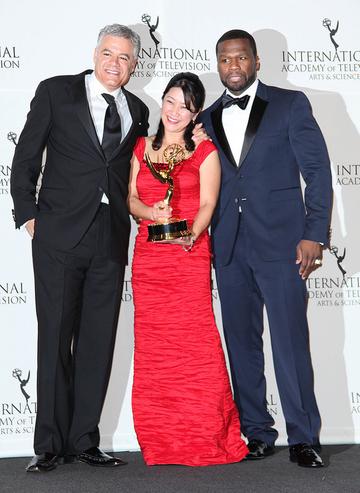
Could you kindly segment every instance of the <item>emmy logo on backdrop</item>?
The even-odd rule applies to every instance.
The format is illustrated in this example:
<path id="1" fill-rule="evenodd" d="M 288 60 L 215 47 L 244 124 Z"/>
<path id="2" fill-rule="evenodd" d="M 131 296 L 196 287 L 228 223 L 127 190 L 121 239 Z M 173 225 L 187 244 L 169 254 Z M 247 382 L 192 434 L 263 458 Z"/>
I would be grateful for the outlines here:
<path id="1" fill-rule="evenodd" d="M 27 379 L 21 379 L 22 373 L 22 372 L 20 369 L 16 368 L 12 371 L 12 376 L 19 381 L 20 385 L 20 389 L 26 400 L 26 402 L 27 404 L 30 397 L 30 395 L 25 391 L 24 387 L 28 384 L 30 377 L 30 369 L 28 373 Z"/>
<path id="2" fill-rule="evenodd" d="M 169 205 L 173 195 L 174 189 L 174 183 L 172 175 L 175 166 L 181 165 L 185 158 L 185 151 L 183 147 L 178 144 L 171 144 L 165 148 L 163 155 L 165 163 L 153 163 L 150 158 L 149 154 L 146 153 L 144 157 L 147 165 L 154 177 L 162 183 L 168 185 L 167 191 L 163 200 L 166 205 Z M 148 225 L 148 241 L 155 242 L 163 242 L 170 243 L 174 240 L 184 237 L 191 236 L 191 232 L 188 228 L 186 219 L 180 219 L 172 217 Z"/>
<path id="3" fill-rule="evenodd" d="M 160 43 L 158 39 L 155 37 L 154 33 L 156 30 L 158 26 L 159 22 L 159 18 L 157 15 L 157 20 L 155 25 L 151 25 L 151 16 L 147 14 L 143 14 L 142 17 L 142 22 L 148 25 L 150 35 L 155 44 L 155 48 L 157 48 L 158 44 Z"/>
<path id="4" fill-rule="evenodd" d="M 342 255 L 338 255 L 339 250 L 337 246 L 331 246 L 329 250 L 331 254 L 333 254 L 336 258 L 338 267 L 341 272 L 343 276 L 343 279 L 345 279 L 346 271 L 342 266 L 341 264 L 345 258 L 346 250 L 346 248 L 345 247 Z"/>
<path id="5" fill-rule="evenodd" d="M 17 143 L 17 134 L 14 132 L 9 131 L 7 136 L 8 140 L 12 142 L 16 147 Z"/>
<path id="6" fill-rule="evenodd" d="M 336 28 L 332 29 L 331 26 L 331 20 L 327 18 L 325 18 L 322 23 L 325 28 L 327 28 L 330 34 L 330 37 L 331 41 L 335 48 L 335 52 L 339 46 L 336 42 L 334 38 L 334 37 L 338 30 L 339 26 L 339 21 L 337 21 Z"/>

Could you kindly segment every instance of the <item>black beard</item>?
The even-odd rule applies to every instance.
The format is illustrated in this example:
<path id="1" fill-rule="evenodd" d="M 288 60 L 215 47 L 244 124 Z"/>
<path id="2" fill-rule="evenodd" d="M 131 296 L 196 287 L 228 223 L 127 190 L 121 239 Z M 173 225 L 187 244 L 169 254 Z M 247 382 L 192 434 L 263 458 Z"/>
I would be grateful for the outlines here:
<path id="1" fill-rule="evenodd" d="M 230 85 L 226 83 L 226 81 L 221 79 L 222 84 L 231 92 L 236 95 L 239 95 L 243 93 L 246 89 L 252 85 L 252 84 L 256 79 L 256 73 L 254 73 L 246 79 L 244 83 L 240 83 L 236 85 Z"/>

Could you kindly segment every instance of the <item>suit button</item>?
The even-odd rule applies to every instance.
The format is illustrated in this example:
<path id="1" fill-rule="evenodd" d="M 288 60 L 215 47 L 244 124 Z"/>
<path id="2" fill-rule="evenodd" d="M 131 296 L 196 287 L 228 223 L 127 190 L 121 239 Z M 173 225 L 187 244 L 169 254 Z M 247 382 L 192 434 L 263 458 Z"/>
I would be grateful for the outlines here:
<path id="1" fill-rule="evenodd" d="M 237 199 L 236 197 L 234 201 L 235 203 L 236 205 L 239 201 L 238 197 Z"/>
<path id="2" fill-rule="evenodd" d="M 98 189 L 100 192 L 104 192 L 103 191 L 102 187 L 98 187 Z"/>

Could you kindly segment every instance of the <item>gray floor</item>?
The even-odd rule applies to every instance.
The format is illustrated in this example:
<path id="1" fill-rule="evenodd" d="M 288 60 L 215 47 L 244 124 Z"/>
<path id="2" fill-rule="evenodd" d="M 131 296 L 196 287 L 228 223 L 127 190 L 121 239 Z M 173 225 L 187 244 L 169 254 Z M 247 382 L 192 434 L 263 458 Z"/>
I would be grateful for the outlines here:
<path id="1" fill-rule="evenodd" d="M 30 458 L 0 459 L 0 492 L 23 493 L 91 493 L 95 492 L 118 493 L 201 493 L 214 492 L 218 493 L 237 492 L 256 493 L 261 492 L 276 493 L 360 493 L 360 445 L 324 446 L 322 456 L 326 464 L 326 468 L 310 470 L 289 462 L 287 448 L 279 447 L 275 455 L 261 461 L 246 461 L 236 464 L 194 468 L 178 466 L 156 466 L 148 467 L 144 464 L 140 453 L 119 453 L 118 455 L 128 461 L 128 466 L 111 469 L 95 468 L 82 463 L 58 466 L 56 470 L 43 474 L 30 474 L 23 471 Z"/>

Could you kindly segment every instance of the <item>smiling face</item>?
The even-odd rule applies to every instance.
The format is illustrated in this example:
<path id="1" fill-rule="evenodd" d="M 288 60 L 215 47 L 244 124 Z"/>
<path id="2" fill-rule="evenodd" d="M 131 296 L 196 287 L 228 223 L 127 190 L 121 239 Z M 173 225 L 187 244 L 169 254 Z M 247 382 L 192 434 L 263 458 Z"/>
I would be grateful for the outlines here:
<path id="1" fill-rule="evenodd" d="M 197 114 L 186 108 L 183 91 L 180 87 L 172 87 L 164 96 L 162 105 L 161 116 L 165 131 L 173 133 L 178 133 L 183 132 L 191 120 L 195 118 Z"/>
<path id="2" fill-rule="evenodd" d="M 135 69 L 137 61 L 134 56 L 134 47 L 130 40 L 116 36 L 106 35 L 101 41 L 95 50 L 94 57 L 94 64 L 95 76 L 104 87 L 110 92 L 115 90 L 124 85 L 129 81 L 131 74 Z"/>
<path id="3" fill-rule="evenodd" d="M 259 57 L 255 57 L 248 39 L 239 38 L 224 41 L 219 43 L 217 56 L 218 70 L 221 81 L 225 87 L 229 89 L 233 94 L 239 95 L 255 81 L 256 77 L 256 73 L 260 67 Z"/>

